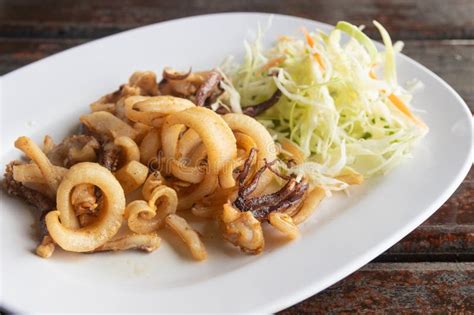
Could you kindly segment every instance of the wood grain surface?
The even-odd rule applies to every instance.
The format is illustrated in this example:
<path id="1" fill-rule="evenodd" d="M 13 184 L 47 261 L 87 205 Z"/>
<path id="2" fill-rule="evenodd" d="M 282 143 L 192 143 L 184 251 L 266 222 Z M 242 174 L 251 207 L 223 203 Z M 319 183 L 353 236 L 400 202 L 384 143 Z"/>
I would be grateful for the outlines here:
<path id="1" fill-rule="evenodd" d="M 404 40 L 405 46 L 404 53 L 426 66 L 445 80 L 458 91 L 473 113 L 474 104 L 474 0 L 419 0 L 361 0 L 357 1 L 343 0 L 246 1 L 242 0 L 144 1 L 121 0 L 115 1 L 28 1 L 24 0 L 0 1 L 0 76 L 27 64 L 74 46 L 105 36 L 139 26 L 187 16 L 219 12 L 242 11 L 257 11 L 294 15 L 334 24 L 340 20 L 347 20 L 353 23 L 368 25 L 367 32 L 375 38 L 380 38 L 371 25 L 371 20 L 376 19 L 385 25 L 395 40 Z M 453 196 L 428 220 L 398 243 L 359 271 L 322 292 L 282 312 L 284 314 L 312 314 L 364 312 L 369 313 L 473 313 L 474 307 L 474 169 L 469 174 Z"/>
<path id="2" fill-rule="evenodd" d="M 351 314 L 355 313 L 384 314 L 472 314 L 474 310 L 474 263 L 373 263 L 369 264 L 350 276 L 317 295 L 283 311 L 279 314 Z"/>
<path id="3" fill-rule="evenodd" d="M 364 24 L 368 26 L 368 32 L 372 35 L 376 33 L 370 22 L 375 19 L 384 24 L 390 31 L 394 38 L 413 39 L 450 39 L 454 38 L 473 39 L 474 35 L 474 2 L 470 0 L 422 0 L 418 1 L 406 0 L 360 0 L 356 1 L 344 0 L 302 0 L 282 1 L 262 0 L 258 1 L 238 0 L 201 0 L 187 1 L 165 0 L 156 1 L 110 0 L 103 1 L 91 0 L 76 1 L 48 0 L 38 1 L 15 0 L 11 1 L 1 1 L 0 24 L 0 36 L 14 37 L 23 36 L 33 37 L 76 38 L 92 37 L 97 38 L 134 27 L 187 16 L 220 12 L 243 11 L 255 11 L 285 14 L 299 16 L 333 24 L 340 20 L 347 20 L 357 24 Z"/>

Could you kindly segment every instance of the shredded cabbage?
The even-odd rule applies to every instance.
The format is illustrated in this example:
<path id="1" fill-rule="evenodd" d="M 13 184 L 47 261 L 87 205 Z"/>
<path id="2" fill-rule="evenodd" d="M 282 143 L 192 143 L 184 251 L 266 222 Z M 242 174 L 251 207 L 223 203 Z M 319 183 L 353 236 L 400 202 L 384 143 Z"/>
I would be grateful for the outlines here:
<path id="1" fill-rule="evenodd" d="M 389 35 L 381 25 L 374 22 L 380 32 L 385 45 L 385 52 L 378 52 L 371 40 L 357 27 L 346 22 L 339 22 L 336 28 L 328 34 L 319 31 L 308 34 L 313 40 L 310 44 L 301 39 L 282 35 L 271 48 L 264 50 L 261 40 L 262 35 L 259 31 L 253 44 L 245 43 L 245 58 L 240 65 L 223 68 L 232 82 L 226 89 L 233 86 L 240 96 L 240 103 L 243 107 L 256 104 L 269 99 L 278 88 L 283 94 L 278 103 L 256 118 L 277 138 L 285 137 L 297 144 L 307 158 L 307 162 L 292 168 L 290 172 L 304 175 L 315 184 L 323 186 L 327 191 L 345 189 L 348 185 L 337 179 L 337 175 L 349 170 L 359 172 L 366 178 L 389 171 L 410 153 L 413 146 L 426 132 L 389 100 L 389 95 L 395 91 L 400 99 L 407 103 L 412 99 L 411 93 L 397 84 L 395 62 L 395 50 L 402 48 L 402 43 L 393 48 Z M 384 79 L 375 78 L 376 66 L 384 69 Z M 341 31 L 349 35 L 349 40 L 342 40 Z M 315 53 L 322 61 L 323 66 L 315 59 Z M 231 107 L 236 107 L 235 100 Z"/>

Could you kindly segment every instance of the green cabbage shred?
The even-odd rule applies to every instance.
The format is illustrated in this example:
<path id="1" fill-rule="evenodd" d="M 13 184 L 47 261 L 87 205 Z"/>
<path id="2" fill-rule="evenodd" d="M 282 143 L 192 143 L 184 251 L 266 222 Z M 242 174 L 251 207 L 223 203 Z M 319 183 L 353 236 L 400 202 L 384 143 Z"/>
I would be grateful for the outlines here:
<path id="1" fill-rule="evenodd" d="M 412 96 L 410 92 L 397 84 L 394 49 L 387 31 L 379 23 L 373 22 L 381 34 L 386 50 L 379 52 L 373 42 L 358 27 L 346 22 L 339 22 L 335 28 L 327 34 L 321 31 L 310 32 L 315 45 L 311 48 L 303 37 L 281 36 L 270 49 L 263 49 L 261 31 L 252 43 L 245 43 L 245 56 L 242 63 L 222 68 L 231 82 L 225 89 L 234 88 L 240 97 L 241 107 L 257 104 L 268 99 L 279 89 L 283 94 L 277 104 L 256 118 L 278 139 L 284 137 L 297 144 L 307 158 L 305 163 L 292 168 L 287 171 L 304 175 L 316 185 L 320 185 L 328 191 L 345 189 L 348 185 L 335 177 L 349 170 L 358 172 L 366 178 L 389 171 L 409 154 L 414 145 L 426 132 L 398 110 L 387 98 L 389 93 L 396 91 L 397 95 L 408 107 Z M 384 77 L 379 79 L 372 78 L 368 73 L 383 70 Z M 267 69 L 266 65 L 271 60 L 284 60 Z M 323 63 L 323 68 L 313 57 L 318 54 Z M 235 112 L 236 105 L 233 101 L 232 106 Z"/>

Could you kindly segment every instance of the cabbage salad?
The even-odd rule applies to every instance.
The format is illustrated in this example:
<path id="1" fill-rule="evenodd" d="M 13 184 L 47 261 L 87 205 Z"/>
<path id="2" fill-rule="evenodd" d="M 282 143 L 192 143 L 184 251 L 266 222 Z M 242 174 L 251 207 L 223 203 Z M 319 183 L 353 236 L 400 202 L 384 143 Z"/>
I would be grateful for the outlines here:
<path id="1" fill-rule="evenodd" d="M 278 89 L 282 94 L 277 103 L 256 117 L 272 134 L 277 140 L 288 139 L 300 149 L 306 158 L 304 163 L 288 168 L 288 171 L 304 175 L 315 184 L 320 185 L 328 191 L 345 189 L 348 185 L 337 177 L 348 172 L 361 174 L 365 178 L 385 173 L 409 155 L 415 143 L 427 133 L 428 127 L 412 113 L 410 103 L 413 91 L 421 84 L 417 82 L 404 89 L 398 82 L 395 55 L 404 45 L 400 42 L 393 44 L 387 31 L 378 23 L 374 21 L 385 46 L 383 51 L 379 51 L 371 39 L 362 32 L 362 28 L 342 21 L 328 34 L 318 30 L 312 32 L 302 29 L 300 38 L 281 35 L 272 47 L 265 49 L 262 44 L 262 31 L 258 31 L 255 41 L 245 44 L 245 57 L 241 64 L 226 62 L 221 68 L 229 82 L 223 86 L 230 96 L 228 104 L 234 112 L 269 99 Z"/>

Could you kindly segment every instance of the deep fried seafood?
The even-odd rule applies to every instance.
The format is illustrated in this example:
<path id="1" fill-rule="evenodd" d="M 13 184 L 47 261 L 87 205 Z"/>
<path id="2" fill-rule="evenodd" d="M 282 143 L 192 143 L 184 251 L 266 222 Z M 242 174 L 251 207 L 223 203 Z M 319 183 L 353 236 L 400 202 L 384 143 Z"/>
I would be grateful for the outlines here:
<path id="1" fill-rule="evenodd" d="M 277 90 L 269 99 L 265 101 L 255 105 L 249 106 L 244 107 L 242 111 L 245 114 L 249 116 L 253 117 L 257 116 L 277 103 L 279 100 L 282 94 L 280 90 Z"/>
<path id="2" fill-rule="evenodd" d="M 82 162 L 95 162 L 97 159 L 96 153 L 100 146 L 98 141 L 94 137 L 87 135 L 74 135 L 64 139 L 59 145 L 52 146 L 45 152 L 52 164 L 68 168 L 77 163 Z"/>
<path id="3" fill-rule="evenodd" d="M 292 174 L 291 166 L 304 163 L 305 156 L 299 148 L 288 140 L 280 139 L 278 145 L 265 127 L 251 116 L 258 115 L 278 102 L 282 94 L 278 89 L 267 101 L 241 109 L 236 97 L 231 92 L 232 83 L 219 69 L 202 72 L 181 72 L 165 68 L 162 81 L 158 85 L 153 72 L 136 72 L 116 91 L 103 97 L 91 105 L 92 113 L 81 116 L 79 133 L 66 138 L 57 146 L 49 135 L 44 138 L 42 150 L 27 137 L 20 137 L 14 144 L 32 161 L 24 162 L 14 161 L 7 165 L 4 185 L 8 193 L 24 199 L 41 210 L 40 217 L 41 242 L 36 249 L 36 254 L 46 259 L 53 254 L 56 245 L 67 251 L 80 252 L 93 252 L 137 249 L 149 252 L 159 247 L 161 240 L 156 233 L 165 226 L 175 232 L 188 247 L 195 260 L 206 260 L 207 252 L 200 236 L 177 211 L 189 211 L 197 217 L 211 219 L 221 226 L 222 237 L 248 254 L 258 254 L 263 250 L 265 243 L 262 225 L 268 223 L 291 240 L 299 236 L 297 225 L 307 219 L 324 196 L 324 189 L 310 186 L 304 177 Z M 338 180 L 353 184 L 361 182 L 359 174 L 347 168 L 339 175 Z M 131 231 L 124 235 L 118 232 L 122 226 Z"/>
<path id="4" fill-rule="evenodd" d="M 132 234 L 126 235 L 116 239 L 111 240 L 107 242 L 103 245 L 95 249 L 94 252 L 109 251 L 117 251 L 135 249 L 141 250 L 147 252 L 151 252 L 159 248 L 161 242 L 161 238 L 155 233 L 150 233 L 148 234 Z"/>
<path id="5" fill-rule="evenodd" d="M 215 93 L 215 90 L 219 88 L 219 82 L 221 81 L 222 77 L 219 72 L 218 72 L 214 70 L 209 73 L 207 78 L 202 84 L 199 88 L 196 94 L 196 98 L 195 102 L 197 106 L 204 106 L 207 99 L 214 93 Z"/>
<path id="6" fill-rule="evenodd" d="M 163 226 L 165 218 L 170 214 L 172 214 L 176 212 L 178 201 L 177 193 L 171 188 L 164 185 L 161 185 L 153 189 L 148 202 L 141 200 L 136 200 L 127 205 L 125 212 L 125 218 L 127 219 L 129 228 L 136 233 L 149 233 L 157 230 Z"/>
<path id="7" fill-rule="evenodd" d="M 108 112 L 104 111 L 98 111 L 90 114 L 84 115 L 80 117 L 80 120 L 88 129 L 96 134 L 100 134 L 105 136 L 111 139 L 122 136 L 126 136 L 134 140 L 138 133 L 138 132 L 125 122 Z"/>
<path id="8" fill-rule="evenodd" d="M 259 220 L 266 220 L 269 214 L 276 211 L 283 212 L 289 212 L 300 204 L 303 199 L 305 193 L 309 186 L 304 180 L 298 180 L 293 176 L 285 176 L 280 174 L 271 167 L 275 164 L 276 160 L 266 164 L 256 172 L 253 178 L 248 178 L 249 166 L 254 157 L 254 150 L 251 150 L 251 153 L 245 163 L 241 172 L 238 177 L 239 188 L 237 197 L 233 203 L 233 206 L 241 211 L 251 211 L 254 217 Z M 287 180 L 286 184 L 277 191 L 273 193 L 254 196 L 250 196 L 256 189 L 263 172 L 268 169 Z"/>
<path id="9" fill-rule="evenodd" d="M 230 204 L 225 204 L 221 215 L 220 220 L 224 238 L 236 246 L 237 246 L 243 251 L 250 254 L 258 254 L 264 249 L 264 239 L 261 224 L 252 214 L 251 212 L 241 212 L 240 210 L 236 209 Z"/>
<path id="10" fill-rule="evenodd" d="M 46 216 L 46 223 L 48 231 L 55 242 L 64 249 L 69 251 L 80 252 L 90 251 L 104 244 L 116 234 L 121 225 L 123 215 L 125 208 L 125 199 L 122 187 L 112 174 L 105 168 L 95 163 L 84 162 L 75 165 L 69 170 L 59 186 L 57 193 L 57 210 L 49 212 Z M 106 200 L 95 223 L 81 228 L 72 205 L 70 201 L 70 195 L 75 186 L 85 183 L 90 183 L 100 188 Z"/>
<path id="11" fill-rule="evenodd" d="M 201 240 L 197 232 L 189 226 L 185 219 L 175 214 L 170 214 L 165 219 L 167 227 L 168 227 L 175 232 L 188 247 L 194 259 L 201 261 L 207 259 L 207 252 L 204 245 Z"/>

